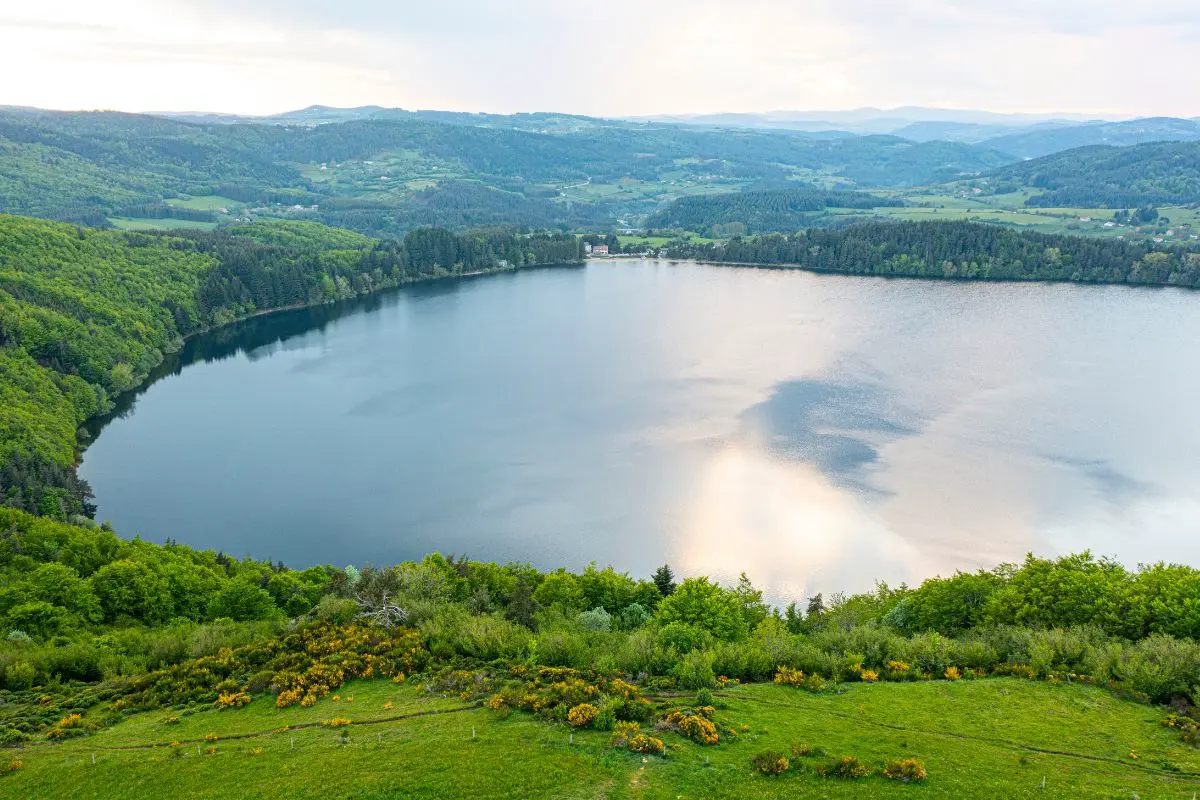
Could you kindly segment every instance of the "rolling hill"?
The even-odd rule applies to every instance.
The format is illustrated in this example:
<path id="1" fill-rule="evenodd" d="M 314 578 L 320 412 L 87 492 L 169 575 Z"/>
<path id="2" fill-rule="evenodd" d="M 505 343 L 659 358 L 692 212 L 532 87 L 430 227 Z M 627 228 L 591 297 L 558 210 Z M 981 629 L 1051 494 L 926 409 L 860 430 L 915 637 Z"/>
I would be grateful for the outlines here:
<path id="1" fill-rule="evenodd" d="M 788 131 L 736 130 L 612 121 L 558 114 L 486 115 L 370 109 L 336 110 L 318 107 L 283 116 L 295 124 L 230 118 L 217 122 L 105 112 L 54 112 L 11 108 L 0 111 L 0 211 L 103 226 L 113 217 L 214 223 L 264 215 L 295 215 L 353 227 L 363 233 L 398 235 L 423 223 L 459 227 L 500 222 L 537 227 L 611 227 L 617 220 L 651 213 L 664 199 L 748 188 L 793 185 L 797 179 L 845 187 L 901 187 L 946 181 L 1002 166 L 1012 158 L 985 147 L 941 141 L 919 143 L 892 136 L 810 136 Z"/>
<path id="2" fill-rule="evenodd" d="M 1029 188 L 1041 192 L 1027 200 L 1026 205 L 1045 207 L 1090 207 L 1125 208 L 1149 205 L 1187 204 L 1200 201 L 1200 141 L 1194 142 L 1159 142 L 1128 147 L 1092 146 L 1079 148 L 999 168 L 987 176 L 993 185 Z"/>
<path id="3" fill-rule="evenodd" d="M 1037 129 L 991 137 L 984 140 L 987 146 L 1020 158 L 1033 158 L 1089 145 L 1127 146 L 1164 141 L 1200 141 L 1200 121 L 1166 117 L 1156 117 L 1117 122 L 1101 122 L 1068 126 L 1044 126 Z"/>

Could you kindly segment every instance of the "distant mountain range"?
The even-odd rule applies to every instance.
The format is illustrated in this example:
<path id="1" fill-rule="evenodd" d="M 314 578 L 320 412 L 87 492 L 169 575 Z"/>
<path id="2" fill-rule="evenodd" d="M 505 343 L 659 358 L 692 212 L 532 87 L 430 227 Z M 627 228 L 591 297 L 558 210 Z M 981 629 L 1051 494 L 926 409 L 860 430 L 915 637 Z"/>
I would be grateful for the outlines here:
<path id="1" fill-rule="evenodd" d="M 865 108 L 842 111 L 780 111 L 764 113 L 727 113 L 612 119 L 544 112 L 505 115 L 427 110 L 412 111 L 378 106 L 343 108 L 315 105 L 308 108 L 260 117 L 199 113 L 167 113 L 156 115 L 189 122 L 205 124 L 251 123 L 307 126 L 364 120 L 419 121 L 546 133 L 565 133 L 612 126 L 673 124 L 709 128 L 792 131 L 816 138 L 831 139 L 865 135 L 891 135 L 921 143 L 941 141 L 980 145 L 1019 159 L 1033 158 L 1078 147 L 1102 144 L 1125 146 L 1162 141 L 1200 141 L 1200 117 L 1190 119 L 1163 117 L 1125 119 L 1060 113 L 1044 114 L 1007 114 L 984 111 L 914 107 L 890 109 Z"/>
<path id="2" fill-rule="evenodd" d="M 901 131 L 912 126 L 933 122 L 951 131 L 960 125 L 972 130 L 978 127 L 992 127 L 1001 132 L 1009 132 L 1013 129 L 1049 123 L 1070 125 L 1094 121 L 1115 121 L 1127 118 L 1120 115 L 1086 115 L 1066 113 L 1035 114 L 1031 113 L 1004 113 L 984 111 L 907 106 L 892 109 L 866 108 L 836 111 L 777 111 L 761 113 L 727 113 L 684 115 L 661 115 L 632 119 L 639 120 L 723 127 L 767 128 L 806 131 L 838 130 L 859 134 L 889 134 L 904 135 Z M 947 138 L 940 135 L 927 138 Z"/>
<path id="3" fill-rule="evenodd" d="M 1074 148 L 1095 145 L 1127 146 L 1168 141 L 1200 141 L 1200 120 L 1158 117 L 1114 122 L 1103 122 L 1072 126 L 1043 128 L 1012 133 L 982 140 L 989 147 L 1020 158 L 1038 157 Z"/>
<path id="4" fill-rule="evenodd" d="M 813 133 L 852 135 L 888 134 L 919 142 L 946 141 L 982 145 L 1018 159 L 1034 158 L 1079 147 L 1095 145 L 1129 146 L 1156 142 L 1200 140 L 1200 118 L 1153 117 L 1128 119 L 1100 118 L 1069 114 L 1000 114 L 991 112 L 906 107 L 886 110 L 867 108 L 848 111 L 786 111 L 761 114 L 720 114 L 653 117 L 653 121 L 702 126 L 789 130 Z"/>
<path id="5" fill-rule="evenodd" d="M 314 105 L 303 109 L 262 116 L 254 116 L 201 112 L 157 112 L 150 115 L 196 124 L 269 124 L 309 126 L 360 121 L 414 121 L 555 133 L 573 132 L 609 123 L 603 119 L 578 115 L 547 112 L 520 113 L 509 115 L 431 110 L 411 110 L 381 107 L 373 105 L 348 108 Z"/>

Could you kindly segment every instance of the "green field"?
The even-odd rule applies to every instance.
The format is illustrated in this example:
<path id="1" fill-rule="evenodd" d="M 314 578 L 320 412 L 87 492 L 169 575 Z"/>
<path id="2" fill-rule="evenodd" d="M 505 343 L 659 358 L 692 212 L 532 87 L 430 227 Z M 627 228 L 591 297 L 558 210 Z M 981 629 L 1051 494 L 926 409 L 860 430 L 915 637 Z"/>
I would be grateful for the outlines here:
<path id="1" fill-rule="evenodd" d="M 115 228 L 130 231 L 157 230 L 177 230 L 182 229 L 205 230 L 212 230 L 217 227 L 217 223 L 167 218 L 159 219 L 150 219 L 113 217 L 108 220 Z"/>
<path id="2" fill-rule="evenodd" d="M 244 204 L 234 199 L 217 195 L 207 195 L 169 199 L 165 201 L 167 205 L 183 208 L 208 211 L 213 211 L 224 208 L 240 207 Z"/>
<path id="3" fill-rule="evenodd" d="M 623 248 L 634 245 L 657 248 L 662 248 L 681 239 L 697 244 L 710 243 L 712 239 L 693 234 L 688 234 L 669 236 L 625 235 L 617 235 L 618 240 Z"/>
<path id="4" fill-rule="evenodd" d="M 719 714 L 744 731 L 736 740 L 703 747 L 672 733 L 660 733 L 669 747 L 665 757 L 644 757 L 608 748 L 609 734 L 538 721 L 521 711 L 508 716 L 382 680 L 354 682 L 311 708 L 276 709 L 269 695 L 239 710 L 142 713 L 97 734 L 60 744 L 38 743 L 8 750 L 24 767 L 0 779 L 0 796 L 33 798 L 270 797 L 354 798 L 585 797 L 627 798 L 884 797 L 1190 798 L 1200 782 L 1200 754 L 1162 726 L 1163 711 L 1120 699 L 1103 689 L 1009 679 L 849 685 L 821 695 L 767 683 L 716 692 Z M 876 776 L 856 780 L 820 777 L 814 765 L 851 754 L 876 770 L 890 759 L 920 758 L 930 775 L 924 784 L 905 785 Z M 826 754 L 792 759 L 792 770 L 775 778 L 756 774 L 748 759 L 765 749 L 786 752 L 802 741 Z M 337 729 L 320 725 L 339 717 L 353 722 Z M 679 698 L 659 698 L 661 706 L 680 702 Z"/>

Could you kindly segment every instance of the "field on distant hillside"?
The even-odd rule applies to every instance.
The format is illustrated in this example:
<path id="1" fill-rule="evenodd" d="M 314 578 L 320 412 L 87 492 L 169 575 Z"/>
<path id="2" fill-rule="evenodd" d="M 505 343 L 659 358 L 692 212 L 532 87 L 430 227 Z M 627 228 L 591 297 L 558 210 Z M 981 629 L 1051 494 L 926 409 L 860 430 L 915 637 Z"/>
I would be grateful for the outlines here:
<path id="1" fill-rule="evenodd" d="M 212 211 L 222 208 L 240 207 L 244 204 L 234 199 L 217 195 L 205 195 L 183 198 L 169 199 L 165 201 L 167 205 L 195 210 Z"/>
<path id="2" fill-rule="evenodd" d="M 154 219 L 109 217 L 109 223 L 121 230 L 132 231 L 155 230 L 180 230 L 184 229 L 201 230 L 213 230 L 218 223 L 168 218 Z"/>

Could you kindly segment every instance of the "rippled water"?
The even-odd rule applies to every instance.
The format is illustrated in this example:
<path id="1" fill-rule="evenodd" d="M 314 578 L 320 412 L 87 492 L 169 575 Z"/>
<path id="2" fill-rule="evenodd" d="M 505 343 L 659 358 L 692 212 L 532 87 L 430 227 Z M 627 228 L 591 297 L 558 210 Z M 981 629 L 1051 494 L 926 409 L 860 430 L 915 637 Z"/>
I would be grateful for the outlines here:
<path id="1" fill-rule="evenodd" d="M 148 389 L 87 450 L 82 470 L 118 531 L 290 563 L 388 563 L 433 551 L 578 568 L 592 560 L 643 576 L 666 560 L 683 573 L 733 578 L 743 569 L 776 600 L 905 580 L 1039 554 L 1092 550 L 1133 563 L 1163 559 L 1200 564 L 1200 294 L 1177 290 L 890 280 L 812 275 L 800 272 L 625 261 L 517 273 L 416 287 L 344 306 L 270 315 L 189 343 L 175 369 Z"/>

